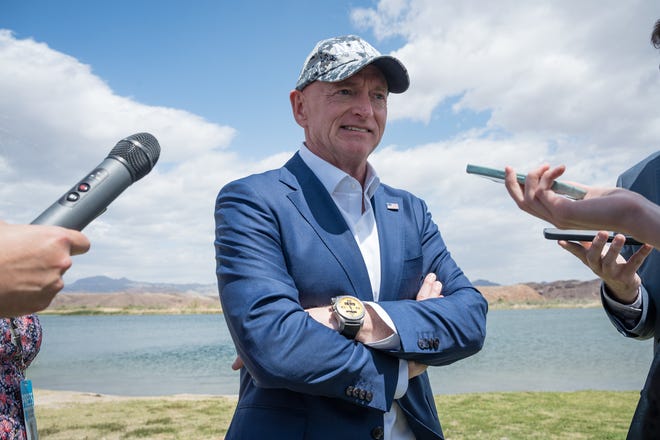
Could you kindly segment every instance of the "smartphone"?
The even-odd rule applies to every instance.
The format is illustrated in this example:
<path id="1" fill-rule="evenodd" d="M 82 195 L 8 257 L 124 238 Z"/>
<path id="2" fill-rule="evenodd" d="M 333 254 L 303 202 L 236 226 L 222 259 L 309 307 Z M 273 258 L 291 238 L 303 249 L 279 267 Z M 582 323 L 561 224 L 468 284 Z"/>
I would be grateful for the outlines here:
<path id="1" fill-rule="evenodd" d="M 599 231 L 593 230 L 571 230 L 552 228 L 546 228 L 543 230 L 545 239 L 554 240 L 579 241 L 591 242 Z M 628 245 L 641 245 L 641 243 L 627 234 L 625 244 Z M 608 238 L 608 242 L 611 242 L 616 234 L 610 231 Z"/>
<path id="2" fill-rule="evenodd" d="M 505 171 L 476 165 L 468 164 L 466 170 L 467 173 L 481 176 L 497 182 L 503 183 L 505 178 Z M 553 191 L 568 198 L 576 200 L 583 199 L 587 192 L 575 186 L 558 181 L 555 181 L 551 187 Z M 525 183 L 526 176 L 518 173 L 517 178 L 518 183 L 523 184 Z"/>

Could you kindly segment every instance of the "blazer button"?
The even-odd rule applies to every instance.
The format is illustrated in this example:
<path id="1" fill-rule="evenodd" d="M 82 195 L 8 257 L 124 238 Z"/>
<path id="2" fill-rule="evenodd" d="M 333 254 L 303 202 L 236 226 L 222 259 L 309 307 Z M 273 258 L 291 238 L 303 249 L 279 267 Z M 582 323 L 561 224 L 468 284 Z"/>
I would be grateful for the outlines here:
<path id="1" fill-rule="evenodd" d="M 427 339 L 420 338 L 419 340 L 418 338 L 418 347 L 423 350 L 425 350 L 429 348 L 429 343 Z"/>
<path id="2" fill-rule="evenodd" d="M 367 402 L 371 402 L 373 398 L 373 396 L 372 392 L 367 392 L 366 395 L 366 400 Z"/>
<path id="3" fill-rule="evenodd" d="M 353 396 L 353 391 L 354 387 L 352 386 L 348 386 L 345 391 L 346 396 L 351 397 Z"/>
<path id="4" fill-rule="evenodd" d="M 379 426 L 376 427 L 371 430 L 371 435 L 373 439 L 378 440 L 382 440 L 384 437 L 384 431 L 383 427 Z"/>
<path id="5" fill-rule="evenodd" d="M 434 338 L 433 341 L 433 348 L 434 350 L 438 350 L 439 346 L 439 338 Z"/>
<path id="6" fill-rule="evenodd" d="M 366 390 L 362 389 L 361 389 L 359 393 L 359 396 L 360 400 L 365 400 L 366 398 L 367 393 Z"/>

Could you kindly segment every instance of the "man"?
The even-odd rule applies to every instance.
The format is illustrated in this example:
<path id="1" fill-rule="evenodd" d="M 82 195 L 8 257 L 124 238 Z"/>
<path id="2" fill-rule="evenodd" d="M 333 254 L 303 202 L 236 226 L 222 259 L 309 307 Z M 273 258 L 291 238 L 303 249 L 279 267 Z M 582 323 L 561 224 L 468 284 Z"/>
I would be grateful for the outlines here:
<path id="1" fill-rule="evenodd" d="M 64 286 L 62 276 L 71 265 L 71 256 L 87 252 L 90 246 L 89 240 L 80 232 L 59 227 L 36 225 L 11 225 L 0 221 L 0 317 L 17 317 L 43 310 L 49 305 L 53 298 Z"/>
<path id="2" fill-rule="evenodd" d="M 235 367 L 242 367 L 239 401 L 226 439 L 268 438 L 273 439 L 443 439 L 426 368 L 452 363 L 480 351 L 484 341 L 487 303 L 452 259 L 424 202 L 411 194 L 382 184 L 367 160 L 382 138 L 386 122 L 388 93 L 402 93 L 410 86 L 407 71 L 398 59 L 382 55 L 360 37 L 346 36 L 320 41 L 307 58 L 290 98 L 294 119 L 304 130 L 305 140 L 299 151 L 282 168 L 232 182 L 220 191 L 216 205 L 216 252 L 218 281 L 223 311 L 239 355 Z"/>
<path id="3" fill-rule="evenodd" d="M 559 241 L 560 245 L 572 253 L 602 279 L 601 296 L 605 310 L 617 330 L 625 336 L 641 339 L 655 338 L 654 347 L 655 356 L 627 436 L 628 440 L 653 439 L 660 438 L 660 251 L 651 247 L 660 245 L 660 156 L 659 150 L 619 176 L 617 185 L 626 189 L 603 189 L 586 187 L 587 195 L 584 200 L 576 201 L 563 200 L 550 190 L 551 183 L 563 173 L 564 167 L 550 169 L 546 165 L 528 175 L 523 189 L 516 181 L 514 170 L 507 166 L 506 185 L 511 196 L 520 208 L 559 227 L 568 228 L 608 229 L 630 234 L 644 242 L 651 243 L 641 246 L 624 246 L 625 236 L 617 234 L 609 248 L 605 248 L 607 232 L 601 230 L 591 243 L 579 244 Z M 660 50 L 660 19 L 655 24 L 651 39 L 653 45 Z"/>

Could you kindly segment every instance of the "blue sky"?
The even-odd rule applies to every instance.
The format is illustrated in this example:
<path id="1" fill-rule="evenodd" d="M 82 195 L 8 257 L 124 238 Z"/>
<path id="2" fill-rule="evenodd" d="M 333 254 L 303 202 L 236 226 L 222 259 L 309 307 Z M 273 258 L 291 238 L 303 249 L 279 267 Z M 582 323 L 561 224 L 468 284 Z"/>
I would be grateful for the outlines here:
<path id="1" fill-rule="evenodd" d="M 13 223 L 29 222 L 101 160 L 121 137 L 148 130 L 159 139 L 163 152 L 155 169 L 112 204 L 109 211 L 84 230 L 94 244 L 90 253 L 76 258 L 67 280 L 102 274 L 144 281 L 214 282 L 213 235 L 213 202 L 219 188 L 233 178 L 282 165 L 302 141 L 302 131 L 292 119 L 288 97 L 305 57 L 319 39 L 352 32 L 366 38 L 383 53 L 393 53 L 407 65 L 411 78 L 410 91 L 390 99 L 387 133 L 372 160 L 384 182 L 410 190 L 426 200 L 456 260 L 472 279 L 485 278 L 500 283 L 595 278 L 576 259 L 541 237 L 545 224 L 518 211 L 500 186 L 464 173 L 466 163 L 500 167 L 510 164 L 522 171 L 546 162 L 568 164 L 567 179 L 595 185 L 613 185 L 619 173 L 659 148 L 660 55 L 649 44 L 649 33 L 660 9 L 655 1 L 541 1 L 524 4 L 512 0 L 493 3 L 474 0 L 429 1 L 401 0 L 333 2 L 287 1 L 113 1 L 2 1 L 0 8 L 0 218 Z"/>

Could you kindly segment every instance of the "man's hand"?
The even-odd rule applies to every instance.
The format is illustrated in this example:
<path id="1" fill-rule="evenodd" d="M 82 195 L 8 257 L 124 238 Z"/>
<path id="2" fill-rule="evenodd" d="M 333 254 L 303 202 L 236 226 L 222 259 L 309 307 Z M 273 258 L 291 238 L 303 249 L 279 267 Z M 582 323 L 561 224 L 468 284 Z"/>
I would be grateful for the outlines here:
<path id="1" fill-rule="evenodd" d="M 237 356 L 231 366 L 232 370 L 237 371 L 235 370 L 239 370 L 245 365 L 240 357 L 240 356 Z"/>
<path id="2" fill-rule="evenodd" d="M 433 298 L 442 298 L 442 283 L 439 281 L 434 273 L 429 273 L 425 278 L 423 283 L 416 297 L 416 301 L 422 301 Z M 408 361 L 408 378 L 411 379 L 424 373 L 428 367 L 427 365 L 414 361 Z"/>
<path id="3" fill-rule="evenodd" d="M 10 225 L 0 221 L 0 316 L 7 317 L 20 316 L 45 309 L 54 297 L 64 286 L 62 276 L 72 265 L 71 256 L 86 252 L 90 246 L 89 240 L 81 232 L 54 226 L 30 225 Z"/>
<path id="4" fill-rule="evenodd" d="M 443 297 L 442 293 L 442 283 L 437 280 L 435 273 L 429 273 L 425 278 L 423 283 L 418 292 L 416 299 L 418 301 L 422 301 L 427 299 L 438 298 Z"/>
<path id="5" fill-rule="evenodd" d="M 427 370 L 428 366 L 424 364 L 414 361 L 408 361 L 408 378 L 411 379 L 422 374 Z"/>
<path id="6" fill-rule="evenodd" d="M 608 293 L 616 300 L 624 304 L 629 304 L 635 301 L 641 281 L 637 271 L 645 259 L 651 252 L 653 247 L 649 245 L 644 245 L 627 261 L 619 254 L 625 242 L 625 236 L 617 234 L 609 247 L 606 246 L 608 234 L 606 231 L 600 231 L 591 243 L 584 243 L 580 244 L 564 241 L 558 241 L 559 245 L 573 254 L 592 270 L 595 274 L 603 280 L 608 289 Z"/>

